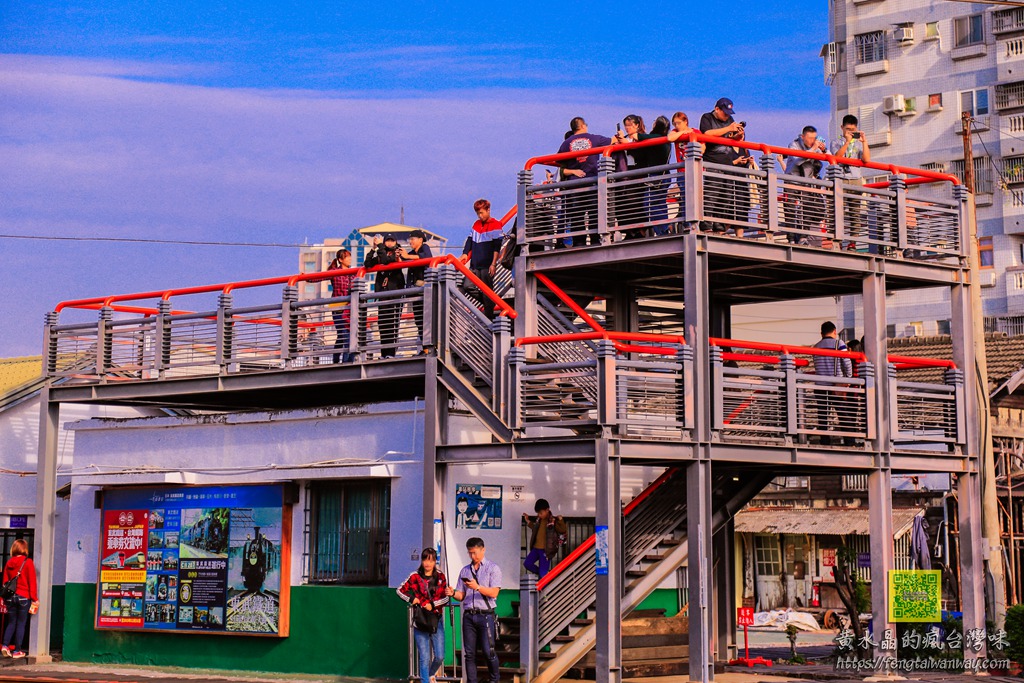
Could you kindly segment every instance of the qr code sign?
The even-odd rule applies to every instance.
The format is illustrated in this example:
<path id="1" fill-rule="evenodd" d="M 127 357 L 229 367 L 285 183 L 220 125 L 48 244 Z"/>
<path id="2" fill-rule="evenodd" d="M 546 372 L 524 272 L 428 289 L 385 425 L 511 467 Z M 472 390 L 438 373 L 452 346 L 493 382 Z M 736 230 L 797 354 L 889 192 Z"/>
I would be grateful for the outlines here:
<path id="1" fill-rule="evenodd" d="M 894 622 L 941 622 L 941 570 L 892 570 L 888 572 L 889 604 L 889 621 Z"/>

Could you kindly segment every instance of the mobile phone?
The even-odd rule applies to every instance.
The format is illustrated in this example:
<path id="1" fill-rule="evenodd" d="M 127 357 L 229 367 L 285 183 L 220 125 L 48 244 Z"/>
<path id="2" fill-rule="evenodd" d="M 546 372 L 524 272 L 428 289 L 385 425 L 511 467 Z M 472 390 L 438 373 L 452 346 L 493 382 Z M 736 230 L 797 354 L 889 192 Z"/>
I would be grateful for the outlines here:
<path id="1" fill-rule="evenodd" d="M 748 122 L 742 121 L 738 123 L 741 127 L 745 128 Z"/>
<path id="2" fill-rule="evenodd" d="M 621 125 L 620 123 L 616 123 L 616 128 L 617 132 L 621 132 Z"/>

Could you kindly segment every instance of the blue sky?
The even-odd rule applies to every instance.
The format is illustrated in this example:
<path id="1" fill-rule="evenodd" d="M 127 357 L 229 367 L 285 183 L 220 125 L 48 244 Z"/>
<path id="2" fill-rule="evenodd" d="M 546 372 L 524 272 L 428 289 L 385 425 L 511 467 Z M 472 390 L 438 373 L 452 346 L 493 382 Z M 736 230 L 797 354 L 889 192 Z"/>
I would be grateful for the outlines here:
<path id="1" fill-rule="evenodd" d="M 0 234 L 128 237 L 293 244 L 346 234 L 353 228 L 397 218 L 403 204 L 407 222 L 432 228 L 458 242 L 472 221 L 472 200 L 486 195 L 501 213 L 515 201 L 515 173 L 527 156 L 555 150 L 572 115 L 586 115 L 593 132 L 608 132 L 628 112 L 650 119 L 683 108 L 694 120 L 721 95 L 730 95 L 753 140 L 786 144 L 806 122 L 828 128 L 828 101 L 818 51 L 827 38 L 826 3 L 726 3 L 714 8 L 714 22 L 705 13 L 706 2 L 644 7 L 628 13 L 623 3 L 391 3 L 378 10 L 373 3 L 147 2 L 39 3 L 0 1 Z M 297 249 L 60 242 L 0 238 L 0 357 L 39 353 L 43 313 L 62 299 L 278 275 L 297 270 Z"/>

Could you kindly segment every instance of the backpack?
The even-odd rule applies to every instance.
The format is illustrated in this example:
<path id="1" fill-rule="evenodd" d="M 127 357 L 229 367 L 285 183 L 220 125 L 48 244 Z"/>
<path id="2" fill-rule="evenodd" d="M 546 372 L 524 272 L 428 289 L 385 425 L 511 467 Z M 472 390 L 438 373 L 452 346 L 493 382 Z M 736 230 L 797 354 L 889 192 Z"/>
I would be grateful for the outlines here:
<path id="1" fill-rule="evenodd" d="M 502 243 L 499 252 L 499 264 L 507 270 L 511 270 L 514 264 L 514 260 L 519 254 L 521 249 L 517 242 L 517 218 L 511 230 L 503 236 Z"/>
<path id="2" fill-rule="evenodd" d="M 3 584 L 2 588 L 0 588 L 0 599 L 6 601 L 14 598 L 17 590 L 17 583 L 27 561 L 28 561 L 26 557 L 21 564 L 16 575 Z"/>

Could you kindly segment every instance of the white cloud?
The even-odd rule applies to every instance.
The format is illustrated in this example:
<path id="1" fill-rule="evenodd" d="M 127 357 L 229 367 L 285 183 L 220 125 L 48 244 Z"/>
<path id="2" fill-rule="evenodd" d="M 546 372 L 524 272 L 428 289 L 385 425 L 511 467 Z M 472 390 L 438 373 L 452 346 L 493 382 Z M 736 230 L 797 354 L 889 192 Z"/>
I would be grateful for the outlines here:
<path id="1" fill-rule="evenodd" d="M 478 90 L 385 97 L 296 90 L 255 90 L 212 88 L 136 79 L 176 79 L 192 68 L 164 64 L 0 55 L 0 117 L 5 123 L 0 139 L 1 233 L 171 237 L 245 241 L 299 242 L 346 234 L 351 228 L 398 218 L 399 205 L 404 203 L 407 222 L 429 226 L 457 240 L 473 219 L 472 200 L 486 195 L 502 213 L 515 199 L 515 174 L 529 156 L 555 151 L 572 115 L 586 115 L 593 132 L 613 132 L 615 121 L 633 111 L 650 118 L 675 111 L 679 103 L 656 100 L 618 100 L 608 92 L 574 92 L 570 90 Z M 177 284 L 176 277 L 195 283 L 273 274 L 246 269 L 242 258 L 223 268 L 225 253 L 192 249 L 191 269 L 157 258 L 114 271 L 111 264 L 154 253 L 105 245 L 101 248 L 39 242 L 31 252 L 7 249 L 3 252 L 32 254 L 18 269 L 4 267 L 0 319 L 20 321 L 3 327 L 0 355 L 35 352 L 42 312 L 62 298 Z M 807 122 L 825 128 L 825 112 L 758 112 L 744 109 L 738 94 L 735 101 L 756 140 L 763 130 L 769 143 L 787 144 Z M 294 269 L 297 258 L 276 253 L 247 256 L 252 267 Z M 694 122 L 719 94 L 710 92 L 698 102 L 681 103 Z M 78 248 L 88 251 L 90 259 L 64 259 Z M 139 281 L 122 280 L 127 270 Z"/>

